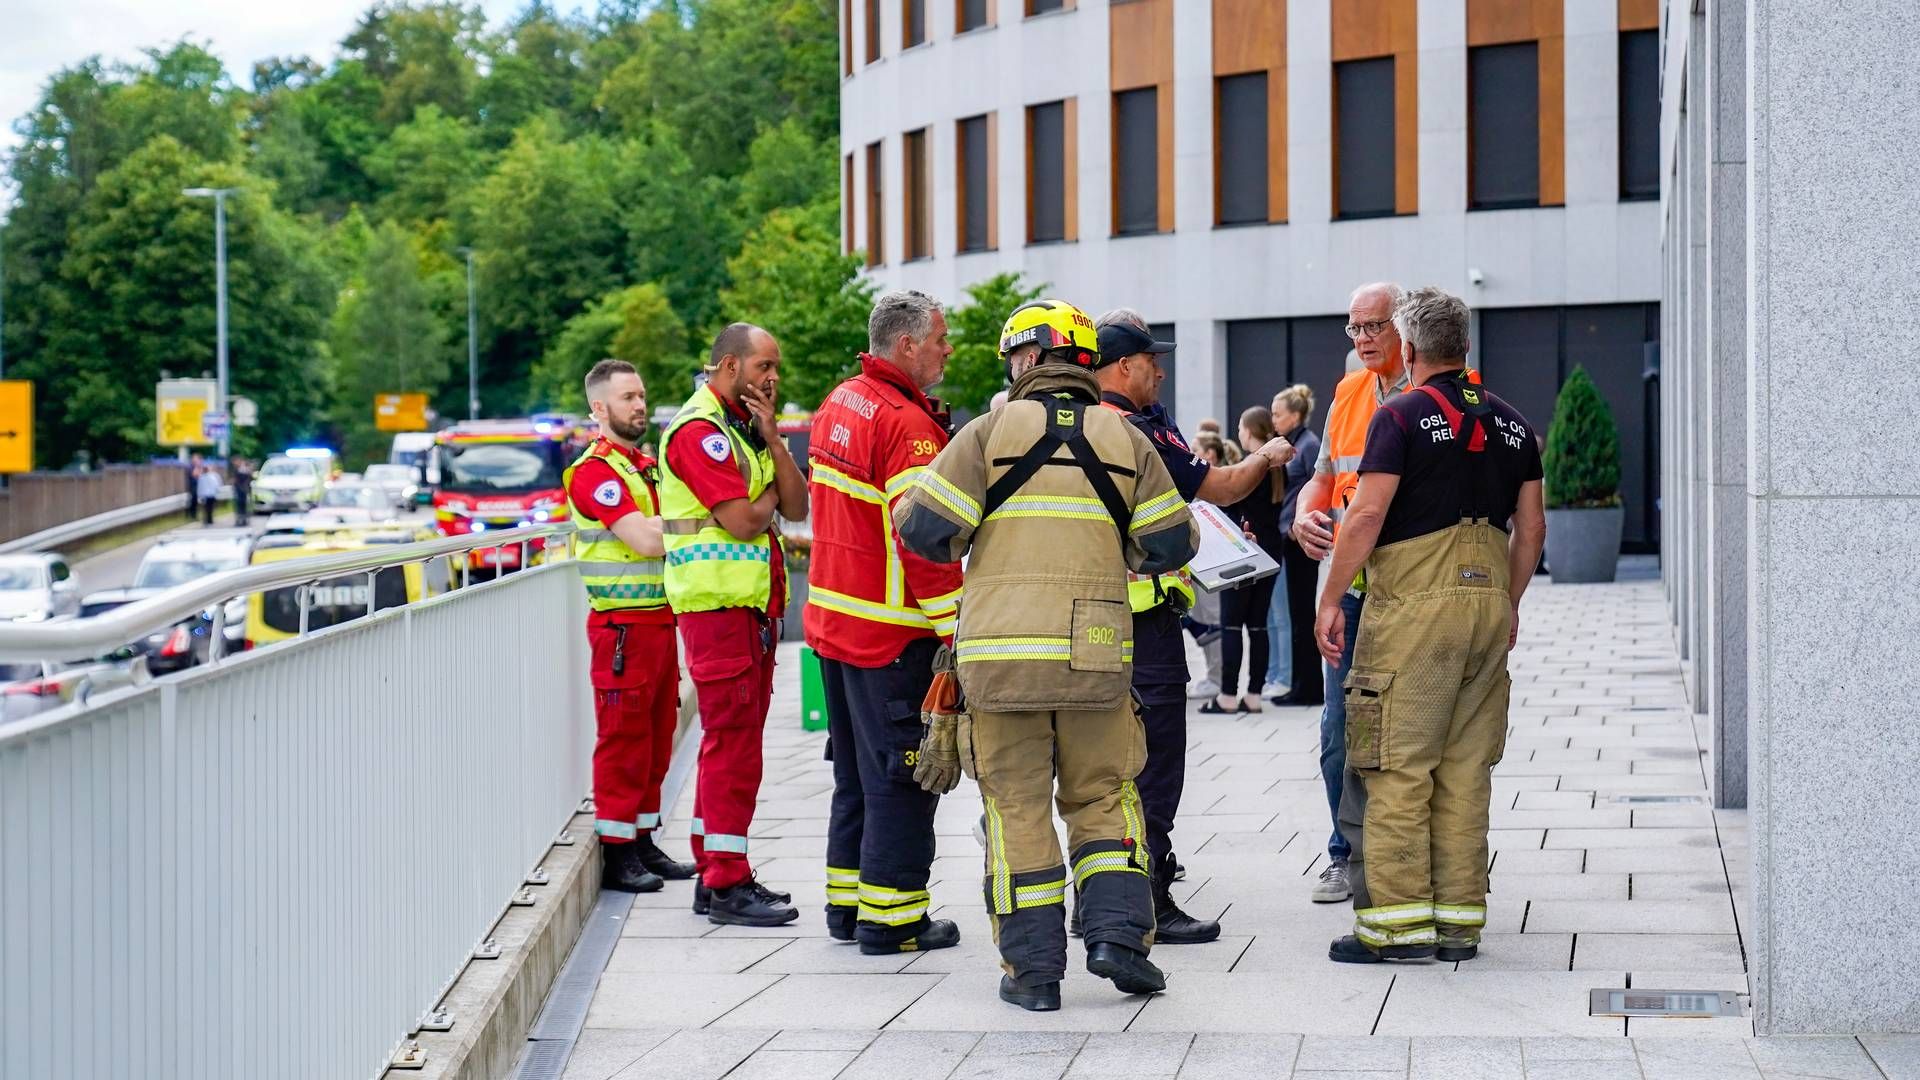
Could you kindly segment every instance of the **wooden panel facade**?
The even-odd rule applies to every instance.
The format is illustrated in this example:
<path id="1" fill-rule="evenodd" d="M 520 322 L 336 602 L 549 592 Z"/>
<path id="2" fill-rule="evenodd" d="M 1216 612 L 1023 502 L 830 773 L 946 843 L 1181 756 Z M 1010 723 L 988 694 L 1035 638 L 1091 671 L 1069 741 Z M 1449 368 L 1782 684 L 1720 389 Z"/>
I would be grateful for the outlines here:
<path id="1" fill-rule="evenodd" d="M 1565 53 L 1563 0 L 1467 0 L 1467 40 L 1468 48 L 1533 41 L 1537 43 L 1539 101 L 1538 128 L 1540 206 L 1565 205 Z"/>
<path id="2" fill-rule="evenodd" d="M 1395 90 L 1395 212 L 1402 215 L 1418 213 L 1418 69 L 1417 0 L 1340 0 L 1332 5 L 1331 48 L 1333 62 L 1390 56 L 1394 57 Z M 1334 188 L 1339 189 L 1336 154 Z"/>
<path id="3" fill-rule="evenodd" d="M 1157 228 L 1162 232 L 1174 231 L 1174 156 L 1173 12 L 1175 0 L 1114 0 L 1109 13 L 1110 90 L 1113 94 L 1151 86 L 1156 88 L 1157 183 Z M 1115 222 L 1112 231 L 1117 232 L 1118 196 L 1118 131 L 1110 131 L 1110 172 Z"/>
<path id="4" fill-rule="evenodd" d="M 1287 8 L 1285 0 L 1213 0 L 1213 53 L 1215 78 L 1265 71 L 1267 75 L 1268 101 L 1268 222 L 1283 223 L 1287 220 L 1288 179 L 1287 69 Z M 1219 223 L 1219 127 L 1216 95 L 1215 130 L 1215 221 Z"/>
<path id="5" fill-rule="evenodd" d="M 1077 115 L 1077 98 L 1069 97 L 1063 102 L 1063 131 L 1064 149 L 1063 153 L 1064 213 L 1063 225 L 1065 241 L 1071 242 L 1079 239 Z"/>
<path id="6" fill-rule="evenodd" d="M 1623 32 L 1629 31 L 1659 29 L 1659 0 L 1618 0 L 1618 29 Z"/>

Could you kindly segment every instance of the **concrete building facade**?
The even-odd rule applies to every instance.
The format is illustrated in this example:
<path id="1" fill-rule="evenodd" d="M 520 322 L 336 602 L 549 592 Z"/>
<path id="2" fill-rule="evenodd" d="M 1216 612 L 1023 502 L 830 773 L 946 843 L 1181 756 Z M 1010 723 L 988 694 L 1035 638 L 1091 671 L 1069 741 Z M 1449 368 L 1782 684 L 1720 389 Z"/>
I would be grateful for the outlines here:
<path id="1" fill-rule="evenodd" d="M 1913 798 L 1920 755 L 1913 733 L 1919 600 L 1899 574 L 1920 559 L 1920 446 L 1909 434 L 1920 393 L 1900 361 L 1884 354 L 1920 293 L 1911 253 L 1920 245 L 1920 84 L 1912 76 L 1920 8 L 1908 0 L 1664 0 L 1661 128 L 1664 349 L 1662 411 L 1663 575 L 1694 705 L 1711 737 L 1708 773 L 1721 805 L 1750 805 L 1754 926 L 1742 928 L 1754 987 L 1757 1029 L 1764 1033 L 1920 1030 L 1920 1004 L 1910 969 L 1920 930 L 1902 917 L 1920 853 Z"/>
<path id="2" fill-rule="evenodd" d="M 965 286 L 1010 269 L 1091 311 L 1131 305 L 1178 340 L 1170 404 L 1177 418 L 1230 417 L 1294 381 L 1310 383 L 1324 403 L 1346 364 L 1345 309 L 1353 287 L 1378 278 L 1448 287 L 1476 307 L 1475 360 L 1491 384 L 1544 428 L 1560 383 L 1576 363 L 1592 372 L 1621 424 L 1628 549 L 1652 550 L 1659 541 L 1656 390 L 1647 376 L 1661 337 L 1656 0 L 842 0 L 842 172 L 846 250 L 865 251 L 873 278 L 960 302 Z"/>

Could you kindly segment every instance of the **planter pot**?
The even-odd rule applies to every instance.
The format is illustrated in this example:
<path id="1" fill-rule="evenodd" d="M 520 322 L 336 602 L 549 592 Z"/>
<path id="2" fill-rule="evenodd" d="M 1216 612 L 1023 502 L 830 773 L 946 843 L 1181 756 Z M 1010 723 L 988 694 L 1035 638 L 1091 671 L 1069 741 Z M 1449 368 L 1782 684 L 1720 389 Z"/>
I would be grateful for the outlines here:
<path id="1" fill-rule="evenodd" d="M 1624 507 L 1591 509 L 1550 509 L 1546 511 L 1547 525 L 1546 558 L 1552 581 L 1563 584 L 1611 582 L 1615 580 L 1624 520 Z"/>

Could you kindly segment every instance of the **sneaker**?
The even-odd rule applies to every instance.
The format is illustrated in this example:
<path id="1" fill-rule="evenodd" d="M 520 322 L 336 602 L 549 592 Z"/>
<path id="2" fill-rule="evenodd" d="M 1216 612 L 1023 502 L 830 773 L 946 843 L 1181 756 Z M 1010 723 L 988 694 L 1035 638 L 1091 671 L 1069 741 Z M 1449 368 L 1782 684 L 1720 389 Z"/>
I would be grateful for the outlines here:
<path id="1" fill-rule="evenodd" d="M 1188 698 L 1196 700 L 1200 699 L 1217 698 L 1220 693 L 1220 688 L 1218 683 L 1211 679 L 1203 679 L 1191 686 L 1188 692 Z"/>
<path id="2" fill-rule="evenodd" d="M 1348 870 L 1347 860 L 1333 860 L 1322 872 L 1311 894 L 1311 899 L 1317 903 L 1335 903 L 1349 900 L 1352 894 Z"/>
<path id="3" fill-rule="evenodd" d="M 1270 699 L 1276 698 L 1286 694 L 1290 689 L 1289 685 L 1270 679 L 1261 690 L 1261 696 Z"/>
<path id="4" fill-rule="evenodd" d="M 708 921 L 715 924 L 757 927 L 776 927 L 792 922 L 798 918 L 798 910 L 779 901 L 774 893 L 751 878 L 728 888 L 711 890 Z"/>

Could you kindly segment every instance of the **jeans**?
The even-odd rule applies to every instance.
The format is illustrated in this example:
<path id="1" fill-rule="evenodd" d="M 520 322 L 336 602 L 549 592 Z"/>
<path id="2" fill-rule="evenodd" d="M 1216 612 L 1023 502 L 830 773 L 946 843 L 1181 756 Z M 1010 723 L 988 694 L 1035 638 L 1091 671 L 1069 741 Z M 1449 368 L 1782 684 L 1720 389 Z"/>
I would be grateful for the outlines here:
<path id="1" fill-rule="evenodd" d="M 1293 682 L 1293 669 L 1291 651 L 1287 646 L 1291 639 L 1290 620 L 1288 609 L 1288 591 L 1285 586 L 1284 571 L 1280 576 L 1281 586 L 1275 588 L 1273 600 L 1269 607 L 1267 622 L 1268 638 L 1268 684 L 1291 687 Z"/>
<path id="2" fill-rule="evenodd" d="M 1341 608 L 1345 617 L 1345 637 L 1340 664 L 1327 666 L 1327 684 L 1321 724 L 1321 749 L 1320 766 L 1329 804 L 1333 827 L 1328 844 L 1329 858 L 1340 862 L 1349 858 L 1351 847 L 1339 828 L 1339 811 L 1346 767 L 1346 714 L 1343 683 L 1352 666 L 1364 598 L 1350 593 L 1342 597 Z"/>

